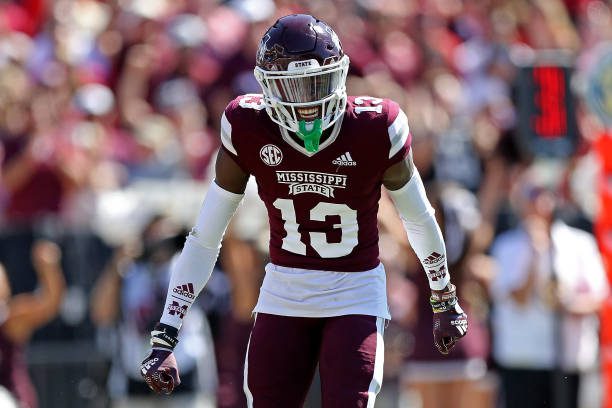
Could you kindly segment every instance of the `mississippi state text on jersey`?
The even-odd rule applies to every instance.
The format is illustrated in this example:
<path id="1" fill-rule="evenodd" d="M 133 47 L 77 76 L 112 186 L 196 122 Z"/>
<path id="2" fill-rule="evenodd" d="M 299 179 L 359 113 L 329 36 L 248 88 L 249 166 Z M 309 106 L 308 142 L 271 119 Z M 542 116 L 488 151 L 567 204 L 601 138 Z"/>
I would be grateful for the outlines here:
<path id="1" fill-rule="evenodd" d="M 309 152 L 285 130 L 270 120 L 265 110 L 261 95 L 251 94 L 238 97 L 228 105 L 222 118 L 221 134 L 223 147 L 244 171 L 255 176 L 260 197 L 267 207 L 270 225 L 270 257 L 272 263 L 283 266 L 308 269 L 350 272 L 366 271 L 379 265 L 377 215 L 383 174 L 388 167 L 404 159 L 409 152 L 411 139 L 407 119 L 397 104 L 391 100 L 368 97 L 349 97 L 343 118 L 334 124 L 328 137 L 322 141 L 317 152 Z"/>

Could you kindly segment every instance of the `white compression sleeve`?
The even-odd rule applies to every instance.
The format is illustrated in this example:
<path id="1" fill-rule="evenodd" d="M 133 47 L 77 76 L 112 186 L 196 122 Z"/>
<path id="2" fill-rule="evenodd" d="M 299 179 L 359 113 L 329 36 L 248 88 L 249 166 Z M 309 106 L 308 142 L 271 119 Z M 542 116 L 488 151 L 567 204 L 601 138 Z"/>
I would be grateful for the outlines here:
<path id="1" fill-rule="evenodd" d="M 439 227 L 434 216 L 435 211 L 429 202 L 419 173 L 416 168 L 410 180 L 402 188 L 393 191 L 389 190 L 390 195 L 394 202 L 407 232 L 409 242 L 420 260 L 427 274 L 430 288 L 434 290 L 443 290 L 450 281 L 450 276 L 448 271 L 444 241 Z"/>
<path id="2" fill-rule="evenodd" d="M 212 182 L 202 205 L 196 224 L 186 239 L 184 247 L 173 266 L 164 309 L 160 322 L 180 329 L 183 319 L 189 308 L 205 285 L 211 274 L 219 253 L 222 238 L 232 216 L 243 198 L 243 194 L 235 194 L 221 188 L 216 183 Z"/>

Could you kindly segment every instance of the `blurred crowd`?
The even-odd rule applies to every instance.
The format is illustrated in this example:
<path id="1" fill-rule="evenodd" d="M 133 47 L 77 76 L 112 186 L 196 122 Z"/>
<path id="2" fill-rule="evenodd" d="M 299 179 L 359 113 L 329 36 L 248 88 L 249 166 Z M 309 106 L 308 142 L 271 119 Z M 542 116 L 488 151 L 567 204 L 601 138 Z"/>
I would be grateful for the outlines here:
<path id="1" fill-rule="evenodd" d="M 605 0 L 228 0 L 1 0 L 0 9 L 0 256 L 14 297 L 44 286 L 40 263 L 60 268 L 65 278 L 53 287 L 64 295 L 64 305 L 49 309 L 60 316 L 33 337 L 29 354 L 30 373 L 39 395 L 38 406 L 30 392 L 22 400 L 23 407 L 154 406 L 136 372 L 152 325 L 159 317 L 168 280 L 168 268 L 195 216 L 212 175 L 210 165 L 220 144 L 219 129 L 222 110 L 236 95 L 260 92 L 252 72 L 260 36 L 278 16 L 304 11 L 327 21 L 336 31 L 351 62 L 347 85 L 349 94 L 391 98 L 398 102 L 409 117 L 415 160 L 445 233 L 451 272 L 470 317 L 470 333 L 448 360 L 438 357 L 433 347 L 426 281 L 389 201 L 381 201 L 381 256 L 388 272 L 390 305 L 393 321 L 387 331 L 386 381 L 377 406 L 452 407 L 537 406 L 513 397 L 529 386 L 596 408 L 601 388 L 587 374 L 597 373 L 597 312 L 608 294 L 607 281 L 591 232 L 597 209 L 595 178 L 598 163 L 591 146 L 605 130 L 579 94 L 598 45 L 612 40 L 612 4 Z M 227 235 L 217 269 L 184 331 L 183 348 L 177 353 L 184 371 L 184 394 L 177 406 L 246 407 L 242 391 L 242 362 L 266 255 L 267 220 L 251 191 Z M 517 57 L 547 49 L 563 49 L 573 60 L 579 142 L 574 154 L 564 159 L 540 160 L 517 143 L 518 112 L 514 93 Z M 0 325 L 0 352 L 5 354 L 4 341 L 21 351 L 34 329 L 52 317 L 44 315 L 19 335 L 10 335 L 11 324 Z M 55 376 L 81 357 L 83 367 Z M 14 380 L 2 384 L 18 396 Z M 566 378 L 559 387 L 546 376 Z M 8 289 L 7 308 L 14 304 Z M 316 406 L 316 389 L 309 404 Z M 528 335 L 516 334 L 521 326 Z"/>

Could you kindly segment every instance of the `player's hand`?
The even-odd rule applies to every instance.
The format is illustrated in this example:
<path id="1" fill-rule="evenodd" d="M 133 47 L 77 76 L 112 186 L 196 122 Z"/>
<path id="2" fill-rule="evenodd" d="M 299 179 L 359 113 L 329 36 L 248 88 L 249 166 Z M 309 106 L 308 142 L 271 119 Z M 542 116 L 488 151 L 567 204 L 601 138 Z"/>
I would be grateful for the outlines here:
<path id="1" fill-rule="evenodd" d="M 434 343 L 439 352 L 445 355 L 449 353 L 459 339 L 466 335 L 468 328 L 468 323 L 467 316 L 461 308 L 456 297 L 456 290 L 454 285 L 449 284 L 449 289 L 443 292 L 433 293 L 430 301 L 434 312 L 433 323 L 433 329 Z"/>
<path id="2" fill-rule="evenodd" d="M 159 323 L 151 333 L 151 339 L 152 349 L 149 355 L 143 361 L 140 368 L 142 376 L 147 384 L 155 393 L 168 395 L 171 394 L 175 387 L 180 384 L 180 378 L 176 361 L 172 351 L 178 342 L 177 336 L 178 332 L 176 328 Z"/>
<path id="3" fill-rule="evenodd" d="M 141 374 L 149 387 L 156 393 L 161 394 L 169 395 L 180 382 L 177 364 L 172 351 L 160 349 L 152 349 L 151 353 L 144 359 L 141 365 Z"/>

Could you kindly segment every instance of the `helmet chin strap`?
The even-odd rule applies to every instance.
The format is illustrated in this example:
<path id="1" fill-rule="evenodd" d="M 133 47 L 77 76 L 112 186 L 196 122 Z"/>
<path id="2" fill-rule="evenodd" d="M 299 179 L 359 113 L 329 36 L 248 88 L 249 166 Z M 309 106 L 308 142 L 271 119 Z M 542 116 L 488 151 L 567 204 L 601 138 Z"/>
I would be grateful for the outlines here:
<path id="1" fill-rule="evenodd" d="M 301 120 L 298 122 L 299 128 L 296 133 L 300 139 L 304 141 L 304 144 L 307 151 L 312 153 L 317 152 L 319 148 L 319 144 L 322 134 L 322 119 L 315 119 L 314 121 L 308 122 Z"/>

